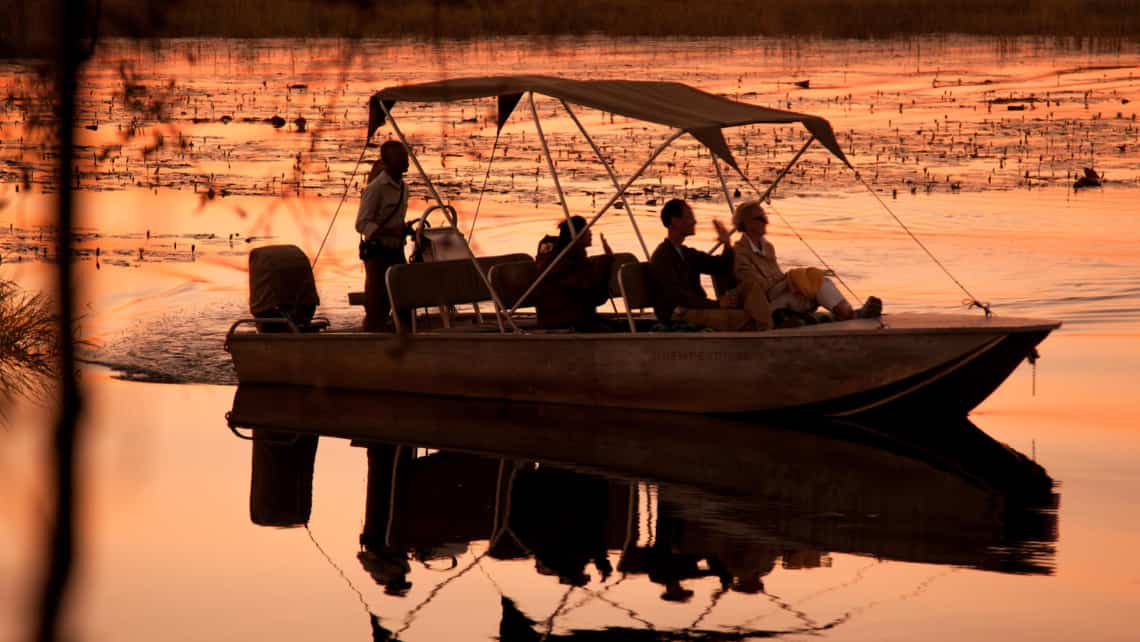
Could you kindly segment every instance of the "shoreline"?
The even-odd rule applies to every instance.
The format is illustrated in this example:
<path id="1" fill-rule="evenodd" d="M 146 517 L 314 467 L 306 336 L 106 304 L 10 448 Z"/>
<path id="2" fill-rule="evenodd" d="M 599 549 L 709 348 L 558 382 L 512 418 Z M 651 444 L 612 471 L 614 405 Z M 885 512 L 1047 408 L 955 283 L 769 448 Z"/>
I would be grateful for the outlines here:
<path id="1" fill-rule="evenodd" d="M 961 0 L 951 3 L 929 0 L 890 2 L 882 0 L 816 0 L 808 7 L 800 0 L 773 0 L 760 11 L 748 0 L 724 0 L 714 3 L 695 4 L 672 0 L 650 3 L 640 1 L 574 0 L 535 4 L 522 0 L 423 2 L 393 0 L 381 16 L 350 3 L 315 4 L 300 0 L 250 0 L 238 6 L 223 0 L 207 0 L 191 5 L 176 5 L 141 18 L 133 14 L 128 0 L 108 0 L 104 5 L 99 27 L 103 37 L 175 38 L 180 37 L 230 37 L 239 38 L 344 36 L 351 38 L 390 36 L 462 39 L 525 35 L 633 37 L 691 36 L 706 37 L 771 36 L 869 39 L 954 34 L 1000 37 L 1033 36 L 1127 42 L 1140 36 L 1140 16 L 1129 2 L 1088 4 L 1062 0 L 1040 0 L 1031 9 L 1016 0 Z M 50 52 L 50 7 L 19 1 L 0 23 L 0 57 Z"/>

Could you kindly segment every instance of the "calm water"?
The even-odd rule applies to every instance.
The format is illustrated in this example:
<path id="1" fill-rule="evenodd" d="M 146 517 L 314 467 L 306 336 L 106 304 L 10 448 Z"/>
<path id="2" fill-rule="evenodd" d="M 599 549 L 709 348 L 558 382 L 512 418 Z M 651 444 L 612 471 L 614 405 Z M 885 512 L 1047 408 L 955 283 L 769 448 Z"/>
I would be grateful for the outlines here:
<path id="1" fill-rule="evenodd" d="M 945 38 L 906 42 L 511 40 L 469 44 L 174 41 L 152 48 L 115 44 L 87 70 L 79 170 L 82 328 L 86 359 L 115 367 L 84 369 L 89 402 L 83 549 L 71 623 L 78 636 L 93 639 L 383 639 L 531 639 L 569 637 L 746 639 L 774 634 L 852 639 L 1135 639 L 1129 616 L 1140 603 L 1140 564 L 1131 553 L 1140 524 L 1138 360 L 1140 142 L 1132 102 L 1140 96 L 1140 52 L 1101 54 L 1038 43 Z M 220 336 L 245 309 L 247 249 L 261 243 L 295 242 L 314 255 L 347 183 L 350 191 L 317 267 L 323 309 L 339 328 L 360 323 L 345 294 L 363 287 L 352 226 L 368 93 L 387 84 L 492 72 L 676 79 L 744 100 L 827 116 L 862 174 L 959 279 L 1000 313 L 1052 317 L 1066 324 L 1043 344 L 1036 374 L 1025 365 L 964 423 L 946 427 L 935 417 L 906 426 L 751 426 L 569 409 L 488 408 L 382 400 L 347 419 L 334 412 L 359 400 L 282 395 L 310 415 L 237 389 Z M 773 238 L 789 266 L 814 262 L 790 229 L 800 232 L 861 296 L 877 293 L 891 310 L 955 310 L 962 296 L 854 179 L 818 151 L 776 192 Z M 50 277 L 50 156 L 34 74 L 24 65 L 0 67 L 7 99 L 0 110 L 0 276 L 36 290 Z M 40 541 L 43 438 L 51 413 L 25 402 L 10 410 L 0 449 L 0 640 L 22 632 Z M 561 215 L 526 109 L 518 110 L 505 129 L 474 239 L 483 253 L 530 250 Z M 491 103 L 434 108 L 400 105 L 394 112 L 468 225 L 494 133 Z M 676 194 L 692 200 L 701 223 L 695 245 L 712 245 L 711 218 L 728 216 L 707 157 L 682 140 L 632 191 L 633 212 L 650 243 L 657 243 L 656 203 Z M 587 213 L 608 196 L 603 175 L 554 103 L 538 100 L 572 210 Z M 582 119 L 623 177 L 634 170 L 666 131 L 582 109 Z M 745 128 L 728 136 L 750 177 L 768 179 L 804 138 L 795 128 Z M 252 447 L 225 429 L 229 410 L 251 423 L 325 434 L 313 455 L 311 439 Z M 598 224 L 617 251 L 639 249 L 625 212 L 615 211 Z M 1104 189 L 1072 191 L 1073 176 L 1089 165 L 1106 174 Z"/>

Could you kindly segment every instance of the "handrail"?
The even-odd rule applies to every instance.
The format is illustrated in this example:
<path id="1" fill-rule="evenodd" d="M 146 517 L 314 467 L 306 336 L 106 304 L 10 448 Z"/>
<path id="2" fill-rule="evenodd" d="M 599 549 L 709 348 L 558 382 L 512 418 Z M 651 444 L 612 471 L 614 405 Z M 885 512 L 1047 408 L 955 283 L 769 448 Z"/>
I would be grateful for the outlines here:
<path id="1" fill-rule="evenodd" d="M 423 223 L 427 220 L 431 213 L 436 210 L 441 210 L 444 212 L 444 216 L 448 219 L 452 226 L 457 228 L 457 214 L 455 208 L 449 204 L 435 204 L 428 207 L 421 216 L 419 221 L 422 230 Z"/>
<path id="2" fill-rule="evenodd" d="M 619 289 L 624 302 L 625 303 L 626 313 L 631 333 L 637 333 L 635 322 L 633 318 L 632 309 L 629 302 L 629 298 L 626 292 L 625 281 L 622 274 L 629 265 L 637 265 L 639 264 L 628 264 L 628 265 L 624 265 L 619 269 L 617 277 Z"/>
<path id="3" fill-rule="evenodd" d="M 282 445 L 291 445 L 297 442 L 301 435 L 300 433 L 292 432 L 289 436 L 278 439 L 264 436 L 259 437 L 254 434 L 255 426 L 240 425 L 232 419 L 232 411 L 227 411 L 225 415 L 228 429 L 237 437 L 243 440 Z M 243 428 L 252 431 L 249 436 L 243 434 L 238 430 Z"/>
<path id="4" fill-rule="evenodd" d="M 226 333 L 223 348 L 226 352 L 230 352 L 230 339 L 235 334 L 238 327 L 242 325 L 249 324 L 257 325 L 260 324 L 279 324 L 286 325 L 292 333 L 300 334 L 300 330 L 293 321 L 285 317 L 267 317 L 265 318 L 244 318 L 234 321 Z"/>

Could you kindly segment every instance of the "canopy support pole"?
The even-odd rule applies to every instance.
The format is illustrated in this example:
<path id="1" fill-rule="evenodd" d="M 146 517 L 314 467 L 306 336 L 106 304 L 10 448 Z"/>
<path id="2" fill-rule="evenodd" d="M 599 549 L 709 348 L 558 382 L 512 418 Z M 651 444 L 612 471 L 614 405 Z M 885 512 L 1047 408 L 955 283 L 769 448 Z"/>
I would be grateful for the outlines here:
<path id="1" fill-rule="evenodd" d="M 600 150 L 575 114 L 566 100 L 561 98 L 561 103 L 564 108 L 595 153 L 597 158 L 606 170 L 615 189 L 620 190 L 620 184 L 610 163 L 605 159 Z M 620 199 L 628 215 L 633 228 L 647 260 L 650 258 L 650 253 L 644 240 L 631 208 L 623 192 Z"/>
<path id="2" fill-rule="evenodd" d="M 446 207 L 440 195 L 424 169 L 410 144 L 395 120 L 384 105 L 383 100 L 377 101 L 384 113 L 386 119 L 391 125 L 398 138 L 404 146 L 421 177 L 422 177 L 434 199 L 441 208 Z"/>
<path id="3" fill-rule="evenodd" d="M 603 205 L 592 219 L 588 221 L 586 226 L 575 234 L 571 240 L 551 262 L 516 302 L 514 306 L 507 312 L 508 317 L 513 313 L 524 303 L 527 298 L 546 276 L 568 252 L 581 236 L 613 205 L 644 172 L 661 153 L 676 140 L 686 133 L 684 129 L 678 129 L 665 141 L 655 149 L 651 155 L 643 164 L 611 198 Z"/>
<path id="4" fill-rule="evenodd" d="M 781 221 L 813 255 L 827 271 L 831 272 L 843 287 L 857 300 L 859 298 L 853 290 L 842 278 L 789 222 L 783 215 L 772 207 L 772 211 L 779 217 Z M 762 194 L 759 201 L 763 202 L 815 139 L 813 134 L 799 151 L 777 176 L 773 182 Z M 736 168 L 739 175 L 752 190 L 760 192 L 749 178 L 738 168 Z"/>
<path id="5" fill-rule="evenodd" d="M 533 117 L 537 132 L 544 154 L 550 172 L 564 213 L 565 220 L 569 223 L 571 216 L 555 165 L 544 134 L 534 100 L 534 91 L 528 93 L 529 106 Z"/>
<path id="6" fill-rule="evenodd" d="M 735 206 L 733 202 L 733 199 L 728 189 L 727 183 L 721 168 L 718 157 L 714 153 L 710 153 L 716 173 L 717 175 L 730 211 L 730 215 L 735 215 Z"/>
<path id="7" fill-rule="evenodd" d="M 762 202 L 766 200 L 785 176 L 798 161 L 816 139 L 812 134 L 800 149 L 784 168 L 780 171 L 772 183 L 761 195 L 759 200 Z M 737 168 L 741 176 L 744 177 L 743 172 Z M 752 186 L 751 181 L 748 185 Z"/>
<path id="8" fill-rule="evenodd" d="M 758 202 L 763 203 L 770 195 L 782 180 L 816 139 L 812 134 L 800 149 L 778 174 L 771 184 L 761 193 Z M 761 192 L 744 173 L 739 167 L 735 167 L 736 171 L 749 187 L 754 191 Z M 719 240 L 710 251 L 711 254 L 722 245 Z M 808 245 L 808 249 L 822 262 L 822 258 Z M 797 237 L 807 246 L 807 242 L 796 233 Z M 719 175 L 720 169 L 714 155 L 714 159 Z M 725 187 L 726 195 L 727 198 L 727 187 Z M 722 176 L 722 185 L 724 180 Z M 782 221 L 787 224 L 786 220 Z M 731 199 L 729 201 L 731 205 Z"/>
<path id="9" fill-rule="evenodd" d="M 386 107 L 381 99 L 379 103 L 385 115 L 387 121 L 391 123 L 393 130 L 405 148 L 432 195 L 440 207 L 446 209 L 450 208 L 444 202 L 420 163 L 411 146 Z M 469 246 L 467 246 L 467 252 L 476 271 L 487 288 L 494 304 L 497 316 L 503 308 L 500 298 L 492 286 L 487 275 L 483 270 Z M 508 316 L 507 321 L 513 331 L 518 332 L 520 331 L 512 319 Z M 453 207 L 451 215 L 455 216 Z M 504 332 L 501 324 L 500 331 Z"/>

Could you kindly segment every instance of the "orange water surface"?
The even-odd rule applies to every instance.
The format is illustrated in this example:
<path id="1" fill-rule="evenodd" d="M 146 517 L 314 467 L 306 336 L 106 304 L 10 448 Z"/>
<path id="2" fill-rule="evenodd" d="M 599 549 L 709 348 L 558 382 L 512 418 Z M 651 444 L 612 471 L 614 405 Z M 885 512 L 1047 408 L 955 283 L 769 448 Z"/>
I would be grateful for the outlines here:
<path id="1" fill-rule="evenodd" d="M 77 639 L 371 639 L 370 617 L 403 640 L 523 639 L 504 625 L 507 599 L 531 622 L 535 640 L 593 633 L 629 640 L 647 632 L 746 640 L 766 634 L 839 639 L 1134 640 L 1131 615 L 1140 604 L 1140 566 L 1132 549 L 1140 532 L 1140 394 L 1140 136 L 1133 102 L 1140 98 L 1140 49 L 1101 51 L 1037 41 L 1002 41 L 950 36 L 906 41 L 512 39 L 433 43 L 417 41 L 164 41 L 151 46 L 112 41 L 85 70 L 81 102 L 76 266 L 86 369 L 80 558 L 67 624 Z M 584 586 L 572 585 L 531 556 L 489 557 L 490 536 L 469 539 L 428 560 L 410 560 L 407 593 L 393 596 L 358 561 L 368 471 L 364 448 L 322 438 L 316 459 L 308 527 L 268 529 L 250 521 L 250 445 L 225 430 L 236 381 L 221 342 L 230 321 L 246 313 L 248 249 L 268 243 L 295 243 L 313 257 L 329 232 L 316 269 L 323 311 L 340 328 L 356 327 L 362 314 L 346 298 L 364 284 L 353 231 L 369 93 L 386 85 L 490 72 L 677 80 L 740 100 L 828 117 L 857 169 L 890 208 L 969 291 L 1000 314 L 1059 319 L 1066 325 L 1043 343 L 1036 371 L 1026 363 L 970 417 L 981 430 L 1037 461 L 1058 484 L 1052 536 L 1010 538 L 1030 548 L 1039 572 L 1017 573 L 923 555 L 963 525 L 951 523 L 887 543 L 891 528 L 874 529 L 875 515 L 836 513 L 828 493 L 807 494 L 797 505 L 821 531 L 790 543 L 783 505 L 761 520 L 756 505 L 723 490 L 589 467 L 575 483 L 628 484 L 637 499 L 626 545 L 650 548 L 662 531 L 661 506 L 678 506 L 687 529 L 674 548 L 759 566 L 772 559 L 760 592 L 728 589 L 712 574 L 683 581 L 688 600 L 665 600 L 658 576 L 621 571 L 622 541 L 602 547 L 615 572 L 605 578 L 594 561 Z M 796 232 L 843 276 L 856 298 L 879 295 L 889 311 L 957 311 L 966 296 L 838 161 L 816 148 L 774 193 L 770 233 L 787 267 L 816 264 Z M 3 64 L 0 85 L 13 98 L 0 106 L 0 276 L 31 290 L 48 290 L 53 256 L 50 131 L 37 124 L 48 106 L 28 64 Z M 0 452 L 0 641 L 25 632 L 43 540 L 46 437 L 52 413 L 39 401 L 22 401 L 7 409 Z M 522 104 L 504 129 L 472 241 L 478 253 L 529 252 L 563 215 L 527 110 Z M 472 225 L 494 134 L 493 100 L 443 106 L 398 105 L 393 112 L 467 231 Z M 663 235 L 656 212 L 667 197 L 689 198 L 698 214 L 697 248 L 713 245 L 712 219 L 729 215 L 707 154 L 685 137 L 631 188 L 629 204 L 651 250 Z M 537 100 L 571 211 L 588 216 L 609 197 L 609 183 L 584 141 L 553 101 Z M 582 120 L 622 178 L 634 171 L 668 131 L 582 108 Z M 769 181 L 807 137 L 798 127 L 754 127 L 728 132 L 729 141 L 749 178 Z M 617 251 L 641 252 L 627 212 L 615 209 L 597 224 Z M 804 459 L 784 471 L 757 473 L 757 488 L 805 475 L 842 484 Z M 1073 191 L 1073 179 L 1087 166 L 1104 173 L 1103 188 Z M 423 180 L 412 176 L 413 213 L 429 202 Z M 744 182 L 730 176 L 728 189 L 754 195 Z"/>

